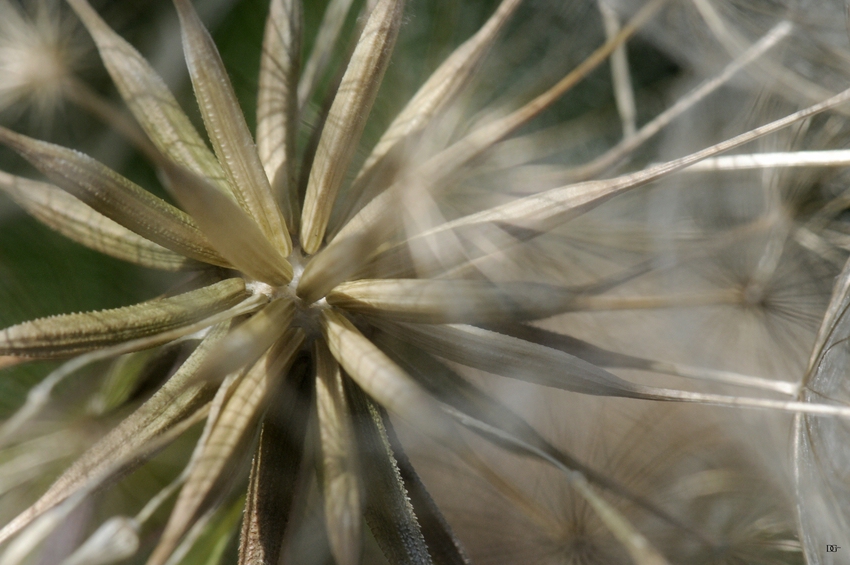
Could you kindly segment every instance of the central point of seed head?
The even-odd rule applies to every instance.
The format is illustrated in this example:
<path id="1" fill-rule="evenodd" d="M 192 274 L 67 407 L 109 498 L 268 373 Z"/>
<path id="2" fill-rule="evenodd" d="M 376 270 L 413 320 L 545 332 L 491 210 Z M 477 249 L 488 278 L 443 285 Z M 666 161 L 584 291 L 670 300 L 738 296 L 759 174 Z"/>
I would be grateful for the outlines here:
<path id="1" fill-rule="evenodd" d="M 766 290 L 763 284 L 755 282 L 749 282 L 744 288 L 742 294 L 743 301 L 746 306 L 760 306 L 765 300 Z"/>
<path id="2" fill-rule="evenodd" d="M 307 260 L 301 253 L 300 248 L 295 247 L 289 258 L 293 271 L 292 279 L 287 286 L 292 292 L 294 294 L 305 268 Z"/>
<path id="3" fill-rule="evenodd" d="M 296 292 L 301 278 L 310 259 L 296 243 L 288 259 L 292 266 L 293 274 L 291 281 L 286 285 L 277 288 L 274 293 L 275 297 L 286 296 L 293 301 L 296 309 L 294 325 L 301 327 L 309 334 L 317 334 L 321 333 L 318 316 L 321 311 L 327 307 L 327 301 L 323 298 L 314 302 L 308 302 L 301 298 Z"/>

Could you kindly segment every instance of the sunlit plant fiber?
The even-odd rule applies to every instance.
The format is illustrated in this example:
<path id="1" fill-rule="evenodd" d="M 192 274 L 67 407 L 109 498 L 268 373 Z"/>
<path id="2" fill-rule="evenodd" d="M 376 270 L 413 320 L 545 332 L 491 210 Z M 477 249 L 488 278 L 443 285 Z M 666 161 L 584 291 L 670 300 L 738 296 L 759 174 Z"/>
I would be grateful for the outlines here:
<path id="1" fill-rule="evenodd" d="M 0 330 L 0 367 L 59 360 L 0 428 L 0 492 L 14 493 L 63 459 L 82 451 L 53 482 L 0 530 L 0 563 L 209 563 L 231 558 L 245 564 L 293 562 L 483 563 L 830 563 L 825 546 L 850 549 L 850 500 L 847 484 L 847 351 L 850 269 L 841 270 L 850 244 L 842 215 L 849 202 L 836 168 L 845 165 L 846 117 L 848 50 L 830 35 L 815 35 L 817 16 L 838 8 L 830 2 L 809 15 L 791 5 L 683 0 L 635 2 L 497 1 L 481 26 L 450 53 L 404 103 L 381 89 L 395 50 L 414 0 L 330 0 L 314 37 L 307 37 L 301 0 L 270 0 L 262 47 L 253 136 L 220 55 L 190 0 L 174 0 L 189 74 L 210 146 L 150 64 L 84 0 L 66 0 L 90 36 L 131 117 L 77 78 L 70 65 L 75 56 L 43 16 L 41 36 L 15 4 L 0 0 L 7 21 L 0 43 L 0 105 L 19 103 L 36 94 L 39 113 L 66 99 L 108 125 L 149 161 L 173 204 L 81 152 L 0 125 L 0 141 L 39 171 L 47 182 L 0 171 L 0 190 L 38 220 L 79 244 L 147 269 L 188 274 L 166 294 L 134 305 L 38 318 Z M 634 83 L 625 45 L 639 33 L 699 79 L 656 114 L 641 107 L 661 104 Z M 610 66 L 610 103 L 578 117 L 560 102 L 585 79 L 599 79 Z M 144 468 L 166 476 L 132 504 L 95 506 L 110 489 L 139 488 Z M 461 470 L 419 478 L 413 465 L 430 443 Z M 506 508 L 502 522 L 480 537 L 463 520 L 487 523 L 488 495 Z M 81 411 L 111 423 L 92 443 L 74 431 Z M 625 403 L 643 406 L 633 423 L 610 423 Z M 447 521 L 425 487 L 431 480 L 451 511 Z M 549 21 L 571 21 L 571 33 L 536 32 Z M 769 433 L 743 414 L 742 408 L 766 411 Z M 500 376 L 537 386 L 507 394 Z M 505 544 L 499 557 L 480 550 L 482 542 Z M 76 408 L 57 411 L 59 390 Z"/>

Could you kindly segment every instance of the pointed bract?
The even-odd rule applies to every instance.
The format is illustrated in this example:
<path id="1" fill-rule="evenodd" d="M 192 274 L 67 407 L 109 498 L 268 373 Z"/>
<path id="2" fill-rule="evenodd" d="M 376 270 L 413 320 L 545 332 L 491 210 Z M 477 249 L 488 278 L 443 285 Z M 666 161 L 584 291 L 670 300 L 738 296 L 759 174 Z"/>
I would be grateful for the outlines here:
<path id="1" fill-rule="evenodd" d="M 470 561 L 466 555 L 461 543 L 455 536 L 451 528 L 434 502 L 406 454 L 391 422 L 384 411 L 380 411 L 387 439 L 398 468 L 403 486 L 406 491 L 434 565 L 470 565 Z"/>
<path id="2" fill-rule="evenodd" d="M 570 289 L 543 284 L 518 282 L 492 283 L 484 281 L 399 279 L 367 280 L 340 284 L 326 296 L 328 303 L 349 311 L 374 315 L 382 318 L 407 322 L 432 324 L 455 323 L 490 323 L 505 319 L 523 320 L 545 318 L 569 310 L 579 293 Z"/>
<path id="3" fill-rule="evenodd" d="M 238 383 L 222 409 L 180 494 L 159 543 L 148 561 L 148 565 L 162 565 L 177 546 L 180 539 L 185 534 L 211 497 L 215 497 L 214 487 L 227 477 L 223 475 L 227 468 L 236 464 L 238 459 L 244 457 L 245 445 L 251 438 L 253 425 L 259 422 L 270 396 L 278 387 L 283 373 L 287 370 L 303 340 L 303 333 L 299 330 L 289 330 L 280 340 L 276 346 L 268 351 Z"/>
<path id="4" fill-rule="evenodd" d="M 435 355 L 493 373 L 581 393 L 633 397 L 643 397 L 638 386 L 623 380 L 604 370 L 563 352 L 472 326 L 460 325 L 431 326 L 407 324 L 401 324 L 403 338 Z M 376 323 L 380 328 L 384 323 Z"/>
<path id="5" fill-rule="evenodd" d="M 350 386 L 351 403 L 357 424 L 356 429 L 359 448 L 364 455 L 364 476 L 366 500 L 365 518 L 376 540 L 390 563 L 405 565 L 431 565 L 432 561 L 416 515 L 412 506 L 387 435 L 380 409 L 359 389 Z"/>
<path id="6" fill-rule="evenodd" d="M 467 85 L 503 29 L 523 0 L 502 0 L 498 8 L 477 33 L 461 45 L 437 68 L 393 121 L 382 136 L 353 181 L 348 193 L 349 205 L 354 205 L 353 199 L 370 194 L 362 194 L 382 165 L 403 156 L 399 155 L 405 149 L 404 142 L 424 130 L 431 120 L 449 105 Z"/>
<path id="7" fill-rule="evenodd" d="M 226 376 L 244 366 L 251 366 L 280 336 L 290 325 L 295 314 L 295 306 L 292 300 L 282 297 L 272 301 L 229 333 L 203 365 L 196 376 L 198 382 L 206 381 L 219 382 Z"/>
<path id="8" fill-rule="evenodd" d="M 230 266 L 210 245 L 198 229 L 191 217 L 90 157 L 76 151 L 33 139 L 0 127 L 0 142 L 12 148 L 33 164 L 55 184 L 98 212 L 145 238 L 185 256 L 220 266 Z"/>
<path id="9" fill-rule="evenodd" d="M 102 59 L 114 82 L 133 115 L 162 154 L 196 173 L 211 180 L 224 190 L 229 190 L 222 168 L 177 102 L 165 83 L 141 55 L 127 42 L 112 30 L 92 8 L 86 0 L 67 0 L 78 15 L 95 41 Z"/>
<path id="10" fill-rule="evenodd" d="M 185 56 L 201 112 L 211 141 L 233 191 L 242 206 L 259 225 L 262 231 L 284 257 L 288 256 L 292 249 L 288 231 L 273 193 L 224 66 L 216 47 L 189 0 L 175 0 L 181 24 Z"/>
<path id="11" fill-rule="evenodd" d="M 360 559 L 361 545 L 361 490 L 360 471 L 353 428 L 341 370 L 338 364 L 322 341 L 317 340 L 313 346 L 316 377 L 316 399 L 321 452 L 321 480 L 328 537 L 332 554 L 338 565 L 357 565 Z"/>
<path id="12" fill-rule="evenodd" d="M 638 30 L 640 26 L 661 7 L 666 0 L 652 0 L 645 4 L 621 32 L 598 49 L 558 83 L 522 107 L 508 115 L 481 126 L 414 169 L 410 175 L 423 180 L 425 190 L 450 185 L 448 180 L 464 167 L 551 106 L 582 80 L 594 69 L 606 61 L 610 54 Z M 401 189 L 398 182 L 363 207 L 334 237 L 345 237 L 362 230 L 371 218 L 385 217 L 394 200 L 389 192 Z"/>
<path id="13" fill-rule="evenodd" d="M 285 257 L 264 235 L 256 224 L 233 200 L 207 180 L 182 167 L 163 161 L 162 166 L 168 179 L 168 187 L 180 204 L 189 210 L 198 223 L 200 229 L 215 248 L 237 268 L 252 278 L 276 285 L 286 284 L 292 277 L 292 267 Z"/>
<path id="14" fill-rule="evenodd" d="M 202 265 L 140 236 L 97 212 L 71 195 L 52 185 L 0 172 L 0 189 L 31 215 L 49 227 L 69 238 L 96 251 L 146 267 L 170 271 L 198 268 Z"/>
<path id="15" fill-rule="evenodd" d="M 231 278 L 209 286 L 172 297 L 160 298 L 130 306 L 94 312 L 58 315 L 22 323 L 0 331 L 0 354 L 45 358 L 61 358 L 131 340 L 166 332 L 175 328 L 191 324 L 234 306 L 249 295 L 241 278 Z M 151 343 L 146 346 L 151 347 L 157 343 Z"/>
<path id="16" fill-rule="evenodd" d="M 320 248 L 337 193 L 344 180 L 390 58 L 401 22 L 404 0 L 381 0 L 370 16 L 355 50 L 333 103 L 319 143 L 306 192 L 301 224 L 301 245 L 307 253 L 313 254 Z"/>
<path id="17" fill-rule="evenodd" d="M 371 397 L 393 413 L 403 418 L 421 429 L 439 435 L 450 436 L 452 431 L 444 419 L 436 402 L 397 365 L 393 362 L 370 341 L 364 337 L 344 315 L 332 309 L 321 312 L 322 331 L 331 352 L 348 375 Z"/>
<path id="18" fill-rule="evenodd" d="M 272 400 L 262 424 L 258 446 L 253 460 L 241 531 L 239 551 L 239 565 L 279 565 L 294 501 L 305 448 L 308 417 L 311 408 L 309 390 L 312 379 L 306 363 L 296 362 L 287 375 L 278 393 Z"/>
<path id="19" fill-rule="evenodd" d="M 261 56 L 257 106 L 257 148 L 273 192 L 280 203 L 281 209 L 290 232 L 296 233 L 300 217 L 300 204 L 298 198 L 296 171 L 296 148 L 299 114 L 297 95 L 302 39 L 302 0 L 273 0 L 270 5 L 265 31 Z"/>

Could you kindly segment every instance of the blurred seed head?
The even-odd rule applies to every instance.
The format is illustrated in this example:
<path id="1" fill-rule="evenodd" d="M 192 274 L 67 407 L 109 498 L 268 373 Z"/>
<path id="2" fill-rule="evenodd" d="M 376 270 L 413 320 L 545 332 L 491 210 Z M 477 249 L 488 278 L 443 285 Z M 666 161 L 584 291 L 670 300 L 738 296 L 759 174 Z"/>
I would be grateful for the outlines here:
<path id="1" fill-rule="evenodd" d="M 74 68 L 86 51 L 79 40 L 77 23 L 67 15 L 67 9 L 54 0 L 38 0 L 21 4 L 15 0 L 1 0 L 0 5 L 0 105 L 0 110 L 9 109 L 18 113 L 30 108 L 36 118 L 48 119 L 61 103 Z"/>
<path id="2" fill-rule="evenodd" d="M 765 475 L 762 463 L 752 457 L 748 446 L 730 438 L 728 427 L 710 411 L 699 409 L 692 411 L 669 405 L 659 409 L 611 400 L 577 401 L 559 394 L 544 398 L 532 392 L 523 402 L 510 401 L 522 395 L 514 388 L 503 397 L 517 409 L 523 407 L 534 412 L 524 414 L 561 449 L 567 450 L 626 487 L 652 501 L 678 519 L 678 523 L 668 522 L 622 500 L 613 503 L 660 548 L 671 563 L 713 564 L 752 563 L 778 565 L 796 562 L 800 549 L 796 536 L 792 501 L 785 484 Z M 512 457 L 471 438 L 500 483 L 431 446 L 416 451 L 415 460 L 432 492 L 469 551 L 473 563 L 500 565 L 519 563 L 555 565 L 627 564 L 632 562 L 586 502 L 548 468 L 532 460 Z"/>

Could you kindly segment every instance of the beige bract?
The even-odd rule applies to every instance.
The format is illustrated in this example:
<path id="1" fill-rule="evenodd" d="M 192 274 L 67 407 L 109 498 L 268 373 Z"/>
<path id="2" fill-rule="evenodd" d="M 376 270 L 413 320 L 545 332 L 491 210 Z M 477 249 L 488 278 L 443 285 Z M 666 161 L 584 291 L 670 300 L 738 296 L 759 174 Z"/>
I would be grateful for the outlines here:
<path id="1" fill-rule="evenodd" d="M 725 68 L 638 129 L 625 43 L 664 9 L 664 0 L 649 0 L 624 21 L 607 3 L 599 3 L 607 39 L 570 72 L 530 95 L 495 103 L 471 119 L 458 116 L 479 70 L 525 6 L 521 0 L 500 1 L 483 25 L 443 61 L 392 121 L 359 168 L 357 152 L 384 77 L 392 58 L 406 11 L 404 0 L 365 1 L 354 26 L 357 39 L 329 86 L 323 84 L 352 2 L 331 0 L 302 74 L 302 1 L 271 0 L 261 54 L 255 144 L 216 46 L 189 0 L 176 0 L 186 61 L 210 147 L 145 58 L 110 28 L 86 0 L 67 0 L 91 36 L 135 124 L 92 97 L 89 106 L 149 158 L 176 204 L 170 204 L 87 155 L 0 127 L 0 141 L 39 169 L 49 183 L 0 172 L 0 190 L 49 227 L 100 252 L 153 269 L 199 273 L 181 290 L 133 306 L 37 319 L 0 330 L 0 360 L 11 365 L 30 359 L 69 359 L 31 391 L 25 406 L 0 428 L 4 446 L 37 417 L 56 385 L 89 363 L 170 344 L 199 341 L 167 381 L 70 465 L 41 497 L 0 530 L 0 541 L 9 541 L 0 563 L 21 563 L 80 505 L 201 425 L 203 429 L 183 472 L 134 515 L 110 517 L 64 563 L 111 563 L 141 553 L 150 565 L 180 563 L 196 543 L 219 543 L 242 512 L 239 563 L 277 564 L 296 542 L 299 518 L 318 506 L 325 532 L 316 543 L 340 565 L 354 565 L 375 541 L 389 563 L 465 564 L 469 560 L 405 454 L 389 416 L 429 436 L 466 462 L 534 522 L 528 499 L 475 454 L 461 429 L 471 430 L 506 450 L 548 465 L 605 533 L 617 546 L 610 553 L 642 565 L 667 563 L 665 548 L 655 546 L 622 505 L 645 512 L 697 555 L 721 555 L 727 541 L 700 534 L 699 525 L 617 479 L 629 473 L 609 473 L 557 446 L 481 387 L 472 384 L 462 373 L 477 370 L 584 395 L 768 409 L 797 415 L 799 425 L 850 418 L 846 404 L 825 403 L 805 385 L 826 378 L 813 366 L 798 382 L 618 354 L 537 323 L 570 312 L 719 305 L 767 311 L 776 268 L 753 284 L 667 295 L 627 297 L 615 291 L 656 267 L 648 260 L 580 280 L 564 273 L 584 267 L 559 250 L 564 226 L 616 197 L 702 162 L 701 169 L 772 166 L 771 156 L 721 162 L 720 154 L 831 110 L 850 99 L 847 91 L 688 155 L 615 176 L 610 171 L 658 132 L 790 36 L 795 24 L 782 19 L 739 50 Z M 559 168 L 548 187 L 526 182 L 550 132 L 527 127 L 609 58 L 624 139 L 581 167 Z M 624 379 L 603 367 L 661 373 L 756 390 L 752 395 L 731 395 L 726 388 L 700 392 Z M 710 244 L 719 249 L 768 234 L 792 221 L 777 212 L 746 221 Z M 799 547 L 754 518 L 752 539 L 767 539 L 773 553 Z M 483 177 L 518 175 L 510 188 L 477 195 Z M 328 90 L 317 117 L 303 118 L 312 95 Z M 173 507 L 160 530 L 149 526 L 174 494 Z M 819 162 L 834 165 L 844 157 L 824 153 Z M 821 336 L 818 355 L 826 355 L 830 337 Z M 639 248 L 641 234 L 622 239 Z M 237 486 L 248 475 L 244 501 Z M 844 310 L 827 321 L 838 325 Z"/>

